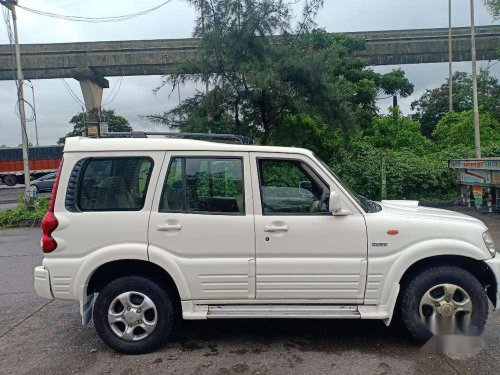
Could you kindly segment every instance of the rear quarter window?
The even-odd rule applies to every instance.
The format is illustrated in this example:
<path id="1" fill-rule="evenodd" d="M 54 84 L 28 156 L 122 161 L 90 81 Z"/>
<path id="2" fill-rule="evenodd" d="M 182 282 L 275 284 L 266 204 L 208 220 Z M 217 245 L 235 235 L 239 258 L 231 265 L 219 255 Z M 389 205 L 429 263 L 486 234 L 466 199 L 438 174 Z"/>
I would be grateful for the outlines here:
<path id="1" fill-rule="evenodd" d="M 76 190 L 76 205 L 79 211 L 83 212 L 88 211 L 138 211 L 143 208 L 151 175 L 153 168 L 153 159 L 146 157 L 110 157 L 106 158 L 91 158 L 85 160 L 79 174 L 78 182 Z"/>

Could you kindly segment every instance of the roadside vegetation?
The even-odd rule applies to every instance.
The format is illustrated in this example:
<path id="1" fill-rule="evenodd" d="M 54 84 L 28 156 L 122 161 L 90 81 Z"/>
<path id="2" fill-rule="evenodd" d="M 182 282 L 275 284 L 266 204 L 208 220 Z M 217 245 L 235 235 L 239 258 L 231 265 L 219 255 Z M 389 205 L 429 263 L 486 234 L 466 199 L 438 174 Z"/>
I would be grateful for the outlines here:
<path id="1" fill-rule="evenodd" d="M 49 197 L 41 197 L 36 200 L 34 205 L 34 209 L 31 210 L 26 207 L 25 201 L 23 196 L 19 196 L 17 208 L 0 211 L 0 229 L 15 227 L 19 225 L 22 226 L 29 226 L 30 224 L 34 226 L 39 226 L 39 224 L 48 209 L 49 201 Z"/>
<path id="2" fill-rule="evenodd" d="M 294 16 L 289 2 L 277 0 L 191 0 L 199 15 L 193 35 L 202 39 L 202 51 L 193 59 L 179 65 L 174 73 L 165 76 L 159 89 L 174 89 L 191 80 L 206 87 L 168 112 L 147 116 L 152 122 L 165 125 L 168 129 L 189 132 L 234 133 L 249 136 L 261 144 L 304 147 L 312 150 L 357 192 L 371 199 L 381 199 L 382 171 L 386 175 L 387 197 L 395 199 L 451 200 L 460 198 L 455 174 L 447 169 L 447 159 L 474 157 L 474 139 L 472 115 L 472 87 L 470 75 L 457 71 L 453 77 L 455 112 L 448 113 L 448 82 L 427 91 L 412 104 L 413 115 L 406 116 L 397 108 L 390 108 L 388 114 L 382 115 L 376 104 L 378 99 L 389 96 L 408 97 L 413 93 L 413 84 L 406 78 L 403 70 L 397 69 L 385 74 L 376 73 L 361 59 L 352 56 L 353 52 L 365 49 L 364 41 L 339 34 L 333 35 L 315 27 L 314 18 L 324 2 L 319 0 L 307 1 L 300 17 Z M 483 156 L 500 156 L 500 83 L 486 68 L 479 72 L 479 94 Z"/>

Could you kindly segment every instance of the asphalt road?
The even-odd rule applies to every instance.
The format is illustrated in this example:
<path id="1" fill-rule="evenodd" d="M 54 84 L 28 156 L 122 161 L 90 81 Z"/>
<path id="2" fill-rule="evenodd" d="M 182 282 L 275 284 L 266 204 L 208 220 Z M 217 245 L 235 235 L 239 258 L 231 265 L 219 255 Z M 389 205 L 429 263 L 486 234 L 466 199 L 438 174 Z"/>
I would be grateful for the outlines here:
<path id="1" fill-rule="evenodd" d="M 14 187 L 9 187 L 5 185 L 0 184 L 0 211 L 4 210 L 9 209 L 15 208 L 19 199 L 19 195 L 24 194 L 24 185 L 17 185 Z M 41 193 L 45 196 L 50 196 L 50 193 Z"/>
<path id="2" fill-rule="evenodd" d="M 152 354 L 136 356 L 123 356 L 109 349 L 98 337 L 92 325 L 81 326 L 77 303 L 47 300 L 37 297 L 33 290 L 32 268 L 41 263 L 42 255 L 38 245 L 40 234 L 38 229 L 24 228 L 0 231 L 0 374 L 66 374 L 77 373 L 96 374 L 100 373 L 119 374 L 379 374 L 500 374 L 500 313 L 492 313 L 483 337 L 485 348 L 466 353 L 459 352 L 450 356 L 424 352 L 400 327 L 386 327 L 379 321 L 276 320 L 219 320 L 183 322 L 167 345 Z M 492 230 L 500 244 L 500 216 L 479 215 Z"/>
<path id="3" fill-rule="evenodd" d="M 18 195 L 23 193 L 24 191 L 24 185 L 19 185 L 15 187 L 9 187 L 5 185 L 0 185 L 0 205 L 7 204 L 16 203 L 18 200 Z"/>

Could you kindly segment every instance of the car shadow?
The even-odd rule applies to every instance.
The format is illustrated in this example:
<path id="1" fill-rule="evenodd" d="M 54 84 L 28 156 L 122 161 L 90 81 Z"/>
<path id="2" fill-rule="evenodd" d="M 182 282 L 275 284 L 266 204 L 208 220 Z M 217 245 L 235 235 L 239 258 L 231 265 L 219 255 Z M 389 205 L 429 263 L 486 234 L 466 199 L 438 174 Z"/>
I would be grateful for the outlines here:
<path id="1" fill-rule="evenodd" d="M 398 322 L 387 328 L 381 321 L 365 320 L 331 320 L 297 319 L 225 319 L 223 320 L 189 321 L 183 321 L 175 331 L 169 342 L 169 346 L 179 346 L 182 351 L 194 351 L 221 345 L 231 346 L 237 343 L 244 343 L 248 350 L 255 351 L 267 351 L 266 347 L 277 345 L 282 345 L 286 348 L 293 348 L 306 352 L 312 351 L 330 353 L 336 353 L 355 349 L 359 351 L 373 352 L 373 348 L 390 353 L 396 347 L 400 350 L 406 348 L 410 350 L 420 348 L 421 344 L 414 340 Z"/>

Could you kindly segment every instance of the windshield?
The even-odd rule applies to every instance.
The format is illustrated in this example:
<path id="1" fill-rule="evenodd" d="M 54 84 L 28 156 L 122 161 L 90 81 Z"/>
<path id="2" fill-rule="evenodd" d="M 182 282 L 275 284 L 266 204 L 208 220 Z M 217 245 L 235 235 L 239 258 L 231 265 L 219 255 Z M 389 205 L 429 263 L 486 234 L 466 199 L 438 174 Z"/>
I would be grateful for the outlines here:
<path id="1" fill-rule="evenodd" d="M 368 213 L 381 211 L 381 206 L 363 196 L 358 194 L 348 187 L 338 175 L 323 161 L 315 155 L 314 155 L 318 161 L 322 164 L 322 166 L 326 168 L 341 186 L 350 194 L 363 209 L 364 211 Z"/>

